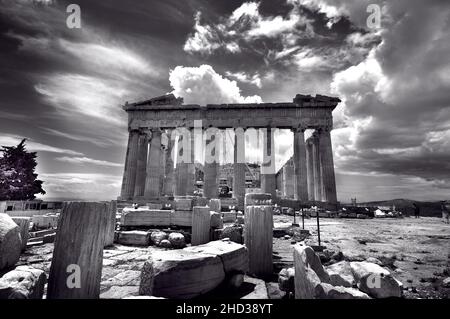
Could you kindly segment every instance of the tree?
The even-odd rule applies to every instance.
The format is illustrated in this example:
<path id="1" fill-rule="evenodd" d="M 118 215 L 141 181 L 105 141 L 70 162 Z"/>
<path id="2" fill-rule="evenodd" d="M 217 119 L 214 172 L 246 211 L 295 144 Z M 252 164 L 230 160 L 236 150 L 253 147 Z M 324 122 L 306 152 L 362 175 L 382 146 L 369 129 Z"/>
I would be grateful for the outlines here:
<path id="1" fill-rule="evenodd" d="M 30 200 L 35 199 L 35 194 L 46 194 L 42 187 L 43 181 L 37 179 L 37 174 L 34 172 L 37 164 L 36 159 L 37 155 L 36 152 L 28 152 L 25 148 L 26 139 L 24 139 L 16 146 L 2 146 L 1 152 L 3 152 L 3 156 L 0 159 L 0 200 Z"/>

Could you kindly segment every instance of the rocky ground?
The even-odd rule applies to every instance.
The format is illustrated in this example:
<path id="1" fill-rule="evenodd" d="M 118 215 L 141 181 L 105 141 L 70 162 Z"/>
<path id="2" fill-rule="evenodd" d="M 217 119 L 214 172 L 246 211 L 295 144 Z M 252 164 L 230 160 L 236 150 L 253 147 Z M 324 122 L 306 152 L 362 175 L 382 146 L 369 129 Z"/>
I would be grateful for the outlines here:
<path id="1" fill-rule="evenodd" d="M 340 219 L 320 218 L 321 244 L 333 251 L 341 251 L 345 259 L 351 261 L 362 261 L 371 257 L 376 258 L 393 273 L 396 278 L 402 282 L 405 288 L 404 293 L 405 298 L 450 298 L 450 289 L 443 286 L 442 281 L 450 276 L 450 225 L 444 224 L 440 218 L 430 217 L 423 217 L 419 219 L 408 217 L 399 219 Z M 274 239 L 275 263 L 279 267 L 292 266 L 292 245 L 290 239 L 281 239 Z M 317 245 L 317 223 L 315 218 L 305 219 L 305 228 L 311 232 L 311 236 L 305 241 L 307 245 Z M 293 222 L 293 216 L 278 215 L 274 217 L 275 226 L 282 227 Z M 301 219 L 297 218 L 297 222 L 302 226 Z"/>
<path id="2" fill-rule="evenodd" d="M 390 269 L 396 278 L 402 282 L 405 288 L 404 293 L 405 298 L 450 298 L 450 289 L 443 286 L 442 281 L 450 276 L 450 227 L 437 218 L 425 217 L 418 219 L 411 218 L 395 219 L 332 219 L 322 218 L 320 222 L 322 243 L 329 251 L 336 252 L 341 251 L 345 259 L 351 261 L 361 261 L 371 257 L 376 258 L 386 267 Z M 137 295 L 142 265 L 154 250 L 164 250 L 164 248 L 152 247 L 144 248 L 116 245 L 104 250 L 104 256 L 101 289 L 101 298 L 119 298 Z M 293 266 L 293 245 L 296 241 L 290 236 L 282 236 L 274 239 L 274 276 L 265 283 L 265 288 L 262 281 L 247 277 L 244 282 L 247 291 L 236 295 L 211 294 L 211 296 L 243 298 L 286 298 L 285 293 L 278 289 L 276 273 L 282 268 Z M 48 274 L 52 256 L 53 244 L 28 247 L 22 255 L 18 265 L 27 264 L 43 270 Z M 305 228 L 312 234 L 305 242 L 309 245 L 317 245 L 317 235 L 316 218 L 305 219 Z M 274 220 L 275 228 L 285 228 L 293 222 L 293 216 L 275 215 Z"/>

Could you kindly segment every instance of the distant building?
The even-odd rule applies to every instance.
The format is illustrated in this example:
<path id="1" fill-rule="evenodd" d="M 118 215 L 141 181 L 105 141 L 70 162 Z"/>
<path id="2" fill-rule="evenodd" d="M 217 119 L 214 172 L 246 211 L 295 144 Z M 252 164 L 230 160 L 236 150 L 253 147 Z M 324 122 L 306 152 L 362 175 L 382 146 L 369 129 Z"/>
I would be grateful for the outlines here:
<path id="1" fill-rule="evenodd" d="M 34 215 L 43 215 L 48 213 L 52 213 L 59 212 L 62 208 L 63 202 L 59 201 L 45 201 L 37 199 L 36 200 L 22 201 L 0 201 L 0 213 L 5 213 L 11 216 L 17 216 L 30 217 Z"/>

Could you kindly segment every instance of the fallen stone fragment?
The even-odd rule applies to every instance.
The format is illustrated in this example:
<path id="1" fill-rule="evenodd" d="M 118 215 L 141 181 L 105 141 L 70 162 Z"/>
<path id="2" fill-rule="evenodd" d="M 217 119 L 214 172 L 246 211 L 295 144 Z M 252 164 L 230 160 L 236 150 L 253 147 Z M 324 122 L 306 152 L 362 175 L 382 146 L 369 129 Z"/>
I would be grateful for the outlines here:
<path id="1" fill-rule="evenodd" d="M 0 270 L 10 267 L 16 264 L 19 259 L 22 248 L 22 243 L 19 226 L 12 220 L 10 216 L 4 213 L 0 213 Z"/>
<path id="2" fill-rule="evenodd" d="M 306 262 L 312 269 L 317 275 L 321 281 L 322 282 L 329 283 L 330 279 L 328 274 L 321 263 L 319 256 L 317 255 L 311 247 L 305 246 L 307 248 L 303 250 L 304 256 Z"/>
<path id="3" fill-rule="evenodd" d="M 392 276 L 389 271 L 379 265 L 367 262 L 350 262 L 350 266 L 355 277 L 358 283 L 358 288 L 362 291 L 373 297 L 377 298 L 402 297 L 402 284 Z"/>
<path id="4" fill-rule="evenodd" d="M 167 239 L 163 239 L 163 241 L 162 239 L 158 246 L 160 246 L 160 247 L 169 249 L 172 248 L 171 242 Z"/>
<path id="5" fill-rule="evenodd" d="M 243 242 L 242 234 L 243 230 L 241 225 L 231 225 L 233 226 L 228 226 L 223 228 L 222 232 L 219 237 L 221 239 L 228 238 L 232 241 L 239 244 L 242 244 Z"/>
<path id="6" fill-rule="evenodd" d="M 286 296 L 287 292 L 281 290 L 277 282 L 268 282 L 266 283 L 267 291 L 269 299 L 282 299 Z"/>
<path id="7" fill-rule="evenodd" d="M 334 286 L 330 284 L 325 283 L 321 283 L 316 290 L 317 292 L 316 298 L 319 299 L 371 299 L 367 294 L 362 292 L 357 289 L 344 287 L 340 286 Z"/>
<path id="8" fill-rule="evenodd" d="M 162 240 L 167 239 L 168 237 L 167 233 L 162 231 L 154 231 L 153 233 L 152 231 L 150 238 L 151 238 L 151 242 L 155 245 L 158 246 Z"/>
<path id="9" fill-rule="evenodd" d="M 223 226 L 223 222 L 222 218 L 221 213 L 216 213 L 218 212 L 211 211 L 210 214 L 210 219 L 211 217 L 210 223 L 210 227 L 215 228 L 222 228 Z"/>
<path id="10" fill-rule="evenodd" d="M 290 292 L 294 293 L 295 291 L 295 286 L 294 281 L 295 275 L 295 271 L 294 267 L 289 267 L 291 268 L 284 268 L 280 271 L 278 279 L 279 289 L 286 292 Z"/>
<path id="11" fill-rule="evenodd" d="M 158 251 L 153 252 L 150 259 L 144 265 L 141 276 L 140 290 L 139 291 L 141 295 L 149 295 L 179 299 L 190 298 L 204 294 L 212 290 L 221 284 L 229 273 L 231 275 L 242 273 L 248 270 L 248 256 L 246 247 L 232 242 L 216 241 L 201 245 L 186 248 L 178 250 Z"/>
<path id="12" fill-rule="evenodd" d="M 294 248 L 295 281 L 295 299 L 314 299 L 321 294 L 321 289 L 320 285 L 322 281 L 328 283 L 330 279 L 320 262 L 319 258 L 310 246 L 296 245 Z M 319 273 L 323 279 L 323 280 L 319 277 Z"/>
<path id="13" fill-rule="evenodd" d="M 19 266 L 7 273 L 0 278 L 0 299 L 42 299 L 46 280 L 46 276 L 43 270 L 38 269 L 28 266 Z"/>
<path id="14" fill-rule="evenodd" d="M 159 251 L 153 252 L 149 261 L 145 262 L 142 270 L 139 291 L 139 295 L 145 295 L 178 299 L 189 299 L 203 294 L 215 288 L 224 280 L 225 276 L 223 265 L 219 257 L 208 254 L 202 254 L 183 250 L 175 250 Z"/>
<path id="15" fill-rule="evenodd" d="M 370 257 L 365 260 L 367 262 L 376 264 L 380 266 L 383 266 L 383 264 L 379 259 L 372 257 Z"/>
<path id="16" fill-rule="evenodd" d="M 22 250 L 23 252 L 26 248 L 27 243 L 29 238 L 29 234 L 30 222 L 31 218 L 29 217 L 12 217 L 13 221 L 19 226 L 22 244 Z"/>
<path id="17" fill-rule="evenodd" d="M 100 298 L 103 299 L 129 299 L 136 298 L 139 292 L 139 287 L 137 286 L 112 286 L 106 291 L 100 294 Z"/>
<path id="18" fill-rule="evenodd" d="M 198 253 L 211 255 L 220 257 L 223 264 L 224 269 L 226 273 L 230 273 L 234 272 L 239 273 L 246 273 L 248 270 L 248 252 L 246 247 L 240 244 L 231 241 L 217 240 L 201 245 L 188 247 L 183 250 L 186 251 Z"/>
<path id="19" fill-rule="evenodd" d="M 244 276 L 244 284 L 251 284 L 254 286 L 253 291 L 246 295 L 241 298 L 242 299 L 269 299 L 269 298 L 266 285 L 264 281 L 263 280 L 247 276 Z"/>
<path id="20" fill-rule="evenodd" d="M 148 232 L 142 231 L 119 231 L 117 237 L 117 242 L 120 244 L 126 245 L 147 246 L 149 245 L 150 238 L 150 234 Z"/>
<path id="21" fill-rule="evenodd" d="M 442 283 L 442 286 L 446 288 L 450 288 L 450 277 L 448 277 L 444 279 Z"/>
<path id="22" fill-rule="evenodd" d="M 326 269 L 330 277 L 330 284 L 334 286 L 352 287 L 356 285 L 356 281 L 355 279 L 349 262 L 345 261 L 339 262 L 326 267 Z"/>
<path id="23" fill-rule="evenodd" d="M 173 248 L 178 249 L 184 248 L 186 245 L 185 238 L 183 234 L 176 232 L 172 233 L 170 233 L 168 239 L 170 242 Z"/>

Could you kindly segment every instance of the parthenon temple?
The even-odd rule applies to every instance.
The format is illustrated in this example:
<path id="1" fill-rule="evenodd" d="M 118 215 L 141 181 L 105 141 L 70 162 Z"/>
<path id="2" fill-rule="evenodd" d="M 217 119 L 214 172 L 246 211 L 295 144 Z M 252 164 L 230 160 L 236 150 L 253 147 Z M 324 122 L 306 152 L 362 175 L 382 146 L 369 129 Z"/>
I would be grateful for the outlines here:
<path id="1" fill-rule="evenodd" d="M 332 146 L 330 132 L 333 127 L 332 112 L 341 100 L 337 98 L 319 95 L 314 96 L 297 94 L 292 102 L 280 103 L 218 104 L 197 105 L 193 104 L 183 104 L 183 99 L 170 94 L 134 103 L 127 103 L 122 107 L 128 114 L 128 125 L 129 135 L 121 193 L 119 199 L 128 201 L 153 200 L 171 196 L 185 196 L 194 194 L 195 174 L 194 153 L 197 148 L 193 143 L 205 143 L 205 148 L 214 141 L 214 134 L 208 134 L 209 129 L 213 128 L 217 131 L 232 129 L 236 131 L 234 142 L 233 183 L 232 188 L 233 196 L 242 204 L 245 194 L 245 135 L 236 133 L 251 128 L 264 131 L 263 140 L 263 162 L 261 166 L 261 192 L 277 196 L 276 187 L 274 129 L 290 129 L 294 136 L 292 163 L 292 173 L 285 166 L 283 170 L 284 184 L 291 180 L 294 199 L 304 202 L 311 201 L 333 203 L 337 202 Z M 204 175 L 203 196 L 207 198 L 218 198 L 218 161 L 212 160 L 204 163 Z M 194 132 L 198 127 L 201 122 L 200 134 L 202 138 L 196 140 Z M 305 132 L 308 128 L 314 130 L 310 138 L 305 141 Z M 211 153 L 213 157 L 218 154 L 217 144 Z M 183 128 L 188 134 L 175 134 Z M 189 149 L 189 160 L 184 156 Z M 287 187 L 283 187 L 285 196 Z"/>

